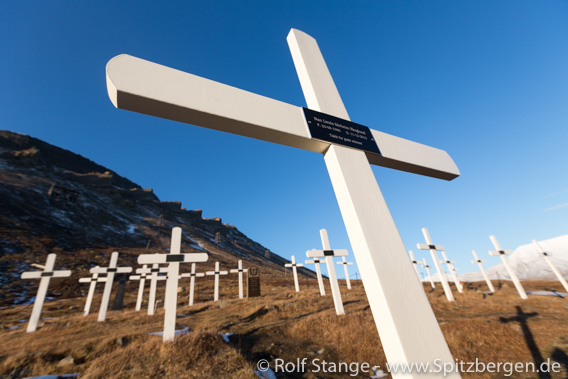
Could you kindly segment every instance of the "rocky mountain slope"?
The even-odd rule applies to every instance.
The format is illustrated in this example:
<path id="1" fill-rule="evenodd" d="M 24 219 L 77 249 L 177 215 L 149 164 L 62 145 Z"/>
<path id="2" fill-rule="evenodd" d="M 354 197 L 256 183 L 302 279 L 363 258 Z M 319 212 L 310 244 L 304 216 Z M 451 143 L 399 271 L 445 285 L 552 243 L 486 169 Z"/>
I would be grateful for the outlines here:
<path id="1" fill-rule="evenodd" d="M 253 264 L 258 265 L 263 273 L 276 277 L 286 275 L 283 266 L 287 261 L 260 244 L 248 238 L 234 226 L 223 224 L 220 218 L 204 219 L 201 210 L 185 210 L 178 201 L 160 201 L 151 189 L 144 189 L 124 177 L 81 156 L 31 137 L 7 131 L 0 131 L 0 237 L 0 305 L 29 302 L 37 287 L 36 281 L 18 279 L 21 271 L 38 270 L 30 266 L 33 262 L 43 264 L 48 253 L 57 253 L 56 269 L 69 269 L 74 272 L 71 278 L 57 280 L 50 288 L 50 297 L 79 295 L 80 291 L 77 281 L 79 277 L 88 276 L 88 269 L 96 265 L 107 266 L 111 251 L 120 251 L 119 265 L 137 266 L 136 259 L 140 253 L 162 253 L 169 248 L 171 228 L 177 226 L 183 228 L 183 252 L 204 251 L 209 252 L 209 260 L 201 269 L 211 269 L 217 260 L 226 268 L 236 267 L 237 259 L 243 259 L 246 267 Z M 303 269 L 301 274 L 313 276 L 313 272 Z"/>

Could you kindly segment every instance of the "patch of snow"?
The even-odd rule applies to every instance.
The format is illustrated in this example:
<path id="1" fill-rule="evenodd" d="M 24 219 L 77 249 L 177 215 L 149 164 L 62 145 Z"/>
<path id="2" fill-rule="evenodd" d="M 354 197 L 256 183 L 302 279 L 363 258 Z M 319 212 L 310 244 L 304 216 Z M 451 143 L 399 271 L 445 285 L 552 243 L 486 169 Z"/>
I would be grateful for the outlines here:
<path id="1" fill-rule="evenodd" d="M 19 329 L 19 326 L 11 326 L 6 329 L 10 330 L 14 330 Z"/>
<path id="2" fill-rule="evenodd" d="M 50 379 L 69 378 L 74 378 L 79 376 L 81 374 L 79 373 L 75 373 L 71 374 L 67 374 L 51 375 L 47 375 L 32 377 L 28 377 L 24 379 Z"/>
<path id="3" fill-rule="evenodd" d="M 374 375 L 369 377 L 372 379 L 377 379 L 381 378 L 386 377 L 389 375 L 383 371 L 383 370 L 378 367 L 380 366 L 374 366 L 370 369 L 372 370 Z"/>
<path id="4" fill-rule="evenodd" d="M 175 330 L 175 332 L 174 336 L 184 335 L 189 333 L 190 329 L 189 327 L 185 327 L 185 328 L 179 330 Z M 163 337 L 163 332 L 150 332 L 152 333 L 148 333 L 148 335 L 154 335 Z"/>
<path id="5" fill-rule="evenodd" d="M 568 297 L 568 293 L 562 293 L 554 291 L 528 291 L 525 293 L 532 295 L 537 295 L 552 296 L 556 296 L 561 298 Z"/>
<path id="6" fill-rule="evenodd" d="M 225 342 L 228 343 L 230 342 L 229 337 L 230 337 L 234 334 L 231 332 L 227 333 L 219 333 L 222 337 Z"/>
<path id="7" fill-rule="evenodd" d="M 254 370 L 254 372 L 257 376 L 258 378 L 263 379 L 275 379 L 277 378 L 274 372 L 269 368 L 268 368 L 264 371 L 258 370 Z"/>

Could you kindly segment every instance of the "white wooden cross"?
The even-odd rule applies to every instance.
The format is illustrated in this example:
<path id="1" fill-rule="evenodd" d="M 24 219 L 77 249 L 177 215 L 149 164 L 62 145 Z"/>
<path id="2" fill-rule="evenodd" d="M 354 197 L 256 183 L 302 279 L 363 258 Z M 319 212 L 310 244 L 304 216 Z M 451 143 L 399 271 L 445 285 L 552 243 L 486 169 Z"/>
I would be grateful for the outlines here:
<path id="1" fill-rule="evenodd" d="M 215 270 L 213 271 L 208 271 L 207 270 L 206 275 L 213 275 L 215 276 L 214 287 L 214 302 L 218 301 L 219 297 L 219 279 L 220 275 L 227 275 L 229 271 L 220 271 L 219 264 L 219 262 L 215 262 Z"/>
<path id="2" fill-rule="evenodd" d="M 439 260 L 437 256 L 436 251 L 443 251 L 445 247 L 438 245 L 434 245 L 427 229 L 428 228 L 421 228 L 427 244 L 417 244 L 417 247 L 422 250 L 429 250 L 431 254 L 435 266 L 438 273 L 446 296 L 448 301 L 454 301 L 454 298 L 446 277 L 442 270 Z"/>
<path id="3" fill-rule="evenodd" d="M 487 276 L 482 264 L 486 260 L 482 260 L 478 258 L 477 254 L 473 249 L 472 253 L 475 259 L 470 262 L 473 263 L 477 263 L 480 270 L 485 280 L 490 291 L 490 292 L 494 293 L 495 289 L 492 283 Z"/>
<path id="4" fill-rule="evenodd" d="M 494 256 L 498 255 L 501 259 L 513 282 L 519 294 L 522 299 L 527 299 L 528 297 L 514 270 L 513 271 L 504 255 L 512 255 L 512 250 L 503 250 L 495 236 L 492 235 L 489 237 L 492 242 L 496 250 L 492 251 L 488 251 L 490 255 Z"/>
<path id="5" fill-rule="evenodd" d="M 230 272 L 233 273 L 238 273 L 239 291 L 239 298 L 242 299 L 243 297 L 243 272 L 247 272 L 249 270 L 247 269 L 243 269 L 242 266 L 242 260 L 238 260 L 238 268 L 236 269 L 231 269 Z"/>
<path id="6" fill-rule="evenodd" d="M 295 287 L 295 291 L 298 292 L 300 291 L 297 271 L 297 267 L 303 267 L 303 264 L 299 263 L 296 263 L 294 254 L 291 257 L 291 263 L 289 263 L 285 264 L 285 267 L 292 268 Z"/>
<path id="7" fill-rule="evenodd" d="M 417 261 L 412 250 L 409 250 L 409 254 L 415 270 L 416 274 L 420 281 L 420 274 L 418 269 L 418 265 L 423 265 L 423 262 L 421 261 Z"/>
<path id="8" fill-rule="evenodd" d="M 331 291 L 334 302 L 335 309 L 337 315 L 343 315 L 345 314 L 338 282 L 333 259 L 334 256 L 348 256 L 348 251 L 344 249 L 336 250 L 331 249 L 328 235 L 326 229 L 320 229 L 320 235 L 322 242 L 323 250 L 311 250 L 306 253 L 307 257 L 312 258 L 319 257 L 317 258 L 325 257 Z"/>
<path id="9" fill-rule="evenodd" d="M 423 260 L 422 268 L 423 267 L 426 269 L 430 283 L 431 283 L 432 289 L 435 289 L 435 284 L 433 280 L 432 276 L 429 269 L 430 267 L 431 266 L 427 264 L 427 261 L 425 257 Z"/>
<path id="10" fill-rule="evenodd" d="M 182 277 L 190 277 L 190 281 L 189 300 L 189 306 L 192 306 L 194 303 L 194 296 L 195 278 L 198 277 L 203 277 L 206 275 L 203 273 L 197 273 L 196 270 L 196 264 L 192 263 L 191 267 L 191 271 L 190 273 L 186 273 L 179 275 Z"/>
<path id="11" fill-rule="evenodd" d="M 23 279 L 40 279 L 40 282 L 26 331 L 29 333 L 35 331 L 37 327 L 51 278 L 60 277 L 68 277 L 72 274 L 70 270 L 61 270 L 55 271 L 54 266 L 56 258 L 56 254 L 52 253 L 47 255 L 45 266 L 33 264 L 35 266 L 43 269 L 43 271 L 38 271 L 22 272 L 20 277 Z"/>
<path id="12" fill-rule="evenodd" d="M 144 290 L 145 288 L 145 284 L 146 278 L 150 277 L 149 276 L 147 272 L 138 272 L 138 270 L 141 270 L 148 271 L 148 265 L 143 265 L 142 269 L 137 269 L 137 271 L 138 275 L 132 275 L 128 278 L 131 280 L 139 280 L 139 288 L 137 297 L 137 301 L 135 310 L 140 312 L 142 303 Z"/>
<path id="13" fill-rule="evenodd" d="M 347 262 L 345 256 L 342 256 L 342 261 L 340 262 L 335 262 L 339 265 L 343 265 L 344 269 L 345 276 L 346 280 L 346 284 L 348 289 L 351 289 L 351 287 L 348 269 L 347 265 L 353 265 L 353 263 L 351 262 Z"/>
<path id="14" fill-rule="evenodd" d="M 323 154 L 362 279 L 386 356 L 389 362 L 454 362 L 426 295 L 418 282 L 409 280 L 414 271 L 406 256 L 406 250 L 370 166 L 373 164 L 450 181 L 459 176 L 459 170 L 448 154 L 444 151 L 381 132 L 352 124 L 315 39 L 299 30 L 291 29 L 287 39 L 309 109 L 338 117 L 341 135 L 325 131 L 325 122 L 318 124 L 312 111 L 278 101 L 128 55 L 120 55 L 107 62 L 106 73 L 108 94 L 113 104 L 119 108 L 316 152 Z M 327 121 L 333 119 L 327 115 L 318 114 Z M 358 130 L 347 138 L 352 129 Z M 368 149 L 360 146 L 371 144 Z"/>
<path id="15" fill-rule="evenodd" d="M 553 272 L 561 283 L 566 291 L 568 292 L 568 284 L 566 280 L 564 279 L 562 275 L 558 270 L 553 264 L 551 260 L 549 259 L 550 253 L 545 251 L 542 247 L 536 240 L 532 240 L 533 243 L 537 248 L 539 252 L 539 255 L 543 257 L 550 267 Z"/>
<path id="16" fill-rule="evenodd" d="M 325 291 L 322 274 L 321 272 L 320 265 L 323 261 L 317 258 L 313 258 L 315 259 L 305 261 L 305 264 L 314 264 L 316 269 L 316 275 L 317 277 L 320 294 L 321 296 L 325 296 L 326 292 Z"/>
<path id="17" fill-rule="evenodd" d="M 157 287 L 157 282 L 168 279 L 166 275 L 158 275 L 161 273 L 167 273 L 168 269 L 167 267 L 160 267 L 158 263 L 154 263 L 150 269 L 147 265 L 143 265 L 143 268 L 136 269 L 136 273 L 142 275 L 148 275 L 150 278 L 150 286 L 147 315 L 153 315 L 155 310 L 156 297 Z"/>
<path id="18" fill-rule="evenodd" d="M 453 265 L 455 262 L 449 260 L 444 250 L 442 250 L 441 253 L 444 259 L 439 262 L 447 265 L 448 269 L 449 270 L 455 285 L 459 293 L 463 293 L 463 289 L 457 275 L 456 270 Z"/>
<path id="19" fill-rule="evenodd" d="M 95 290 L 96 284 L 99 282 L 106 282 L 107 278 L 105 277 L 99 277 L 99 273 L 95 273 L 90 277 L 80 278 L 79 281 L 81 283 L 90 283 L 86 301 L 83 315 L 86 316 L 89 314 L 91 305 Z M 94 266 L 98 268 L 100 266 Z"/>
<path id="20" fill-rule="evenodd" d="M 98 317 L 98 321 L 101 322 L 105 321 L 111 294 L 113 284 L 114 280 L 114 275 L 117 273 L 128 273 L 132 272 L 132 267 L 117 267 L 118 255 L 120 254 L 117 252 L 112 252 L 109 267 L 95 267 L 90 269 L 90 273 L 106 274 L 106 279 Z"/>
<path id="21" fill-rule="evenodd" d="M 142 254 L 138 256 L 138 264 L 158 264 L 169 263 L 166 269 L 167 275 L 165 301 L 165 310 L 163 340 L 164 342 L 173 341 L 175 336 L 176 313 L 177 307 L 177 294 L 179 275 L 179 267 L 181 263 L 206 262 L 209 256 L 205 253 L 181 254 L 182 230 L 180 227 L 173 227 L 172 232 L 170 250 L 169 254 Z"/>

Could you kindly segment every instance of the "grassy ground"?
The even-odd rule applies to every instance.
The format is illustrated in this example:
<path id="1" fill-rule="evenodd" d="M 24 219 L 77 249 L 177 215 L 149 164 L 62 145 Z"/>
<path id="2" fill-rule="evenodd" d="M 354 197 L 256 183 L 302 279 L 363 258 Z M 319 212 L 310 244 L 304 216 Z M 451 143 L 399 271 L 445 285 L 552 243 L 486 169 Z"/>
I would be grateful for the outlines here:
<path id="1" fill-rule="evenodd" d="M 86 378 L 121 377 L 255 378 L 253 371 L 261 358 L 275 363 L 277 359 L 296 363 L 298 358 L 317 359 L 328 362 L 367 363 L 385 368 L 386 361 L 363 288 L 357 281 L 351 291 L 341 286 L 346 316 L 336 317 L 331 296 L 320 297 L 315 280 L 301 280 L 302 292 L 296 294 L 289 277 L 262 283 L 263 297 L 238 300 L 235 280 L 222 278 L 221 301 L 213 303 L 211 281 L 202 280 L 199 289 L 199 299 L 193 307 L 187 307 L 187 291 L 180 292 L 178 312 L 178 327 L 189 326 L 192 332 L 176 339 L 174 343 L 161 343 L 161 337 L 146 334 L 163 329 L 163 309 L 158 309 L 155 316 L 147 316 L 145 310 L 135 313 L 136 284 L 131 284 L 125 299 L 124 311 L 110 311 L 105 323 L 98 323 L 96 314 L 101 288 L 93 303 L 92 315 L 82 317 L 84 298 L 45 302 L 40 328 L 34 333 L 25 333 L 26 322 L 19 322 L 29 317 L 32 305 L 18 306 L 0 309 L 0 376 L 17 377 L 52 374 L 77 373 Z M 505 283 L 503 287 L 492 296 L 484 295 L 485 286 L 476 282 L 462 294 L 455 292 L 456 303 L 447 302 L 440 285 L 434 292 L 427 283 L 425 289 L 454 358 L 465 361 L 498 362 L 558 362 L 563 372 L 547 376 L 541 373 L 513 374 L 512 378 L 568 378 L 568 299 L 548 296 L 529 296 L 529 300 L 521 300 L 511 283 Z M 347 373 L 326 374 L 310 372 L 296 372 L 278 376 L 307 378 L 350 377 Z M 526 290 L 560 289 L 555 282 L 524 282 Z M 463 377 L 502 378 L 501 374 L 463 374 Z M 234 333 L 227 345 L 218 333 Z M 73 363 L 62 365 L 65 357 L 73 357 Z M 163 296 L 163 288 L 159 288 L 158 300 Z"/>

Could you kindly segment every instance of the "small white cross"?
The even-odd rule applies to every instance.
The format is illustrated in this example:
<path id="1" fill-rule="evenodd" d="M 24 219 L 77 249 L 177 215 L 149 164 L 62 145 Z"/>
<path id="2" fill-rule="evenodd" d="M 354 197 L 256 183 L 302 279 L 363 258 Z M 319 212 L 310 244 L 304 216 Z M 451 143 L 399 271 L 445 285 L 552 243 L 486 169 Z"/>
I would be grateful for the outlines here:
<path id="1" fill-rule="evenodd" d="M 316 273 L 321 297 L 322 296 L 325 296 L 326 292 L 325 291 L 322 274 L 321 272 L 320 265 L 323 261 L 317 258 L 313 258 L 315 259 L 305 261 L 305 264 L 314 264 L 316 269 Z"/>
<path id="2" fill-rule="evenodd" d="M 95 290 L 96 284 L 99 282 L 106 282 L 108 278 L 104 277 L 99 277 L 99 273 L 95 273 L 90 277 L 80 278 L 79 281 L 81 283 L 90 283 L 87 297 L 83 315 L 86 316 L 89 314 L 91 305 Z M 97 268 L 100 266 L 94 266 Z"/>
<path id="3" fill-rule="evenodd" d="M 177 294 L 179 275 L 179 267 L 180 263 L 206 262 L 209 256 L 205 253 L 181 254 L 182 230 L 180 227 L 173 227 L 172 232 L 170 250 L 170 254 L 143 254 L 138 256 L 138 264 L 154 264 L 169 263 L 166 269 L 167 275 L 165 301 L 164 331 L 163 338 L 163 342 L 173 341 L 175 336 L 175 330 L 177 303 Z"/>
<path id="4" fill-rule="evenodd" d="M 219 297 L 219 279 L 220 275 L 227 275 L 229 271 L 220 271 L 219 266 L 219 262 L 215 262 L 215 271 L 208 271 L 207 270 L 206 275 L 213 275 L 215 276 L 214 287 L 214 302 L 218 301 Z"/>
<path id="5" fill-rule="evenodd" d="M 452 276 L 452 278 L 459 293 L 463 293 L 463 288 L 456 273 L 456 270 L 453 265 L 455 262 L 449 260 L 444 250 L 442 250 L 441 253 L 444 259 L 439 262 L 442 263 L 446 264 Z"/>
<path id="6" fill-rule="evenodd" d="M 427 264 L 427 261 L 425 257 L 423 260 L 422 268 L 423 267 L 426 269 L 430 283 L 431 283 L 432 289 L 435 289 L 435 284 L 433 280 L 432 276 L 429 269 L 431 266 Z"/>
<path id="7" fill-rule="evenodd" d="M 24 272 L 20 275 L 21 279 L 40 279 L 40 282 L 27 328 L 27 333 L 34 332 L 37 328 L 43 305 L 47 292 L 51 278 L 60 277 L 68 277 L 72 274 L 70 270 L 62 270 L 54 271 L 54 266 L 56 258 L 56 254 L 53 253 L 48 255 L 45 266 L 39 266 L 44 268 L 43 271 Z"/>
<path id="8" fill-rule="evenodd" d="M 450 288 L 446 277 L 442 271 L 436 251 L 444 251 L 444 246 L 435 245 L 433 244 L 427 228 L 421 228 L 427 244 L 417 244 L 418 249 L 425 250 L 429 250 L 440 278 L 446 296 L 448 301 L 453 301 L 455 300 L 452 293 Z"/>
<path id="9" fill-rule="evenodd" d="M 144 272 L 139 272 L 138 270 L 144 270 L 144 271 L 148 270 L 148 265 L 143 265 L 142 269 L 137 269 L 137 270 L 138 275 L 132 275 L 128 278 L 131 280 L 139 280 L 139 287 L 136 306 L 135 310 L 140 312 L 142 303 L 144 290 L 145 288 L 145 284 L 146 278 L 150 277 L 149 276 L 148 273 Z"/>
<path id="10" fill-rule="evenodd" d="M 417 261 L 412 250 L 409 250 L 409 254 L 415 270 L 417 276 L 420 281 L 420 276 L 417 265 L 421 265 L 424 263 L 421 261 Z"/>
<path id="11" fill-rule="evenodd" d="M 545 251 L 542 247 L 536 240 L 532 240 L 533 243 L 536 247 L 539 253 L 539 255 L 543 257 L 548 264 L 551 269 L 561 283 L 565 290 L 568 292 L 568 284 L 567 282 L 562 275 L 558 270 L 553 264 L 549 257 L 552 255 L 550 253 Z"/>
<path id="12" fill-rule="evenodd" d="M 231 269 L 230 272 L 233 273 L 238 273 L 239 291 L 239 298 L 242 299 L 243 297 L 243 272 L 247 272 L 249 270 L 247 269 L 243 269 L 242 266 L 242 260 L 238 260 L 238 269 Z"/>
<path id="13" fill-rule="evenodd" d="M 480 270 L 483 276 L 490 291 L 490 292 L 494 293 L 495 289 L 488 277 L 484 269 L 482 263 L 486 261 L 478 258 L 477 254 L 473 249 L 472 253 L 475 259 L 470 262 L 473 263 L 477 263 Z"/>
<path id="14" fill-rule="evenodd" d="M 335 262 L 339 265 L 343 265 L 344 269 L 345 276 L 346 280 L 346 284 L 348 289 L 351 289 L 351 287 L 348 269 L 347 265 L 353 265 L 353 263 L 351 262 L 347 262 L 345 256 L 342 256 L 342 261 L 340 262 Z"/>
<path id="15" fill-rule="evenodd" d="M 297 267 L 303 267 L 303 264 L 299 263 L 296 263 L 295 258 L 292 254 L 291 259 L 291 263 L 289 263 L 285 264 L 285 267 L 291 267 L 293 271 L 293 275 L 295 286 L 295 291 L 298 292 L 300 291 L 299 286 L 297 270 Z"/>
<path id="16" fill-rule="evenodd" d="M 109 267 L 95 267 L 90 269 L 90 273 L 94 274 L 96 273 L 103 274 L 107 274 L 106 280 L 98 316 L 98 321 L 101 322 L 105 321 L 111 294 L 114 277 L 115 273 L 128 273 L 132 272 L 132 267 L 123 267 L 117 268 L 118 252 L 112 252 Z"/>
<path id="17" fill-rule="evenodd" d="M 489 250 L 489 254 L 493 256 L 499 255 L 501 259 L 513 282 L 519 294 L 522 299 L 527 299 L 528 297 L 526 293 L 515 272 L 513 271 L 504 255 L 508 255 L 512 254 L 512 250 L 503 250 L 495 236 L 492 235 L 489 237 L 492 242 L 496 250 L 490 251 Z"/>
<path id="18" fill-rule="evenodd" d="M 150 277 L 150 288 L 147 315 L 153 315 L 155 310 L 156 295 L 157 287 L 157 282 L 168 279 L 166 275 L 158 275 L 161 273 L 167 273 L 168 270 L 167 267 L 160 267 L 158 263 L 154 263 L 150 269 L 147 264 L 143 265 L 143 268 L 138 268 L 136 271 L 137 274 L 144 275 L 147 277 Z"/>
<path id="19" fill-rule="evenodd" d="M 203 273 L 196 273 L 196 263 L 192 263 L 191 267 L 191 271 L 192 272 L 188 273 L 181 274 L 181 277 L 190 277 L 190 281 L 189 300 L 189 304 L 187 305 L 192 306 L 194 303 L 194 296 L 195 278 L 198 277 L 203 277 L 206 275 Z"/>
<path id="20" fill-rule="evenodd" d="M 335 308 L 337 315 L 344 315 L 344 310 L 335 269 L 333 258 L 335 256 L 348 256 L 348 251 L 344 249 L 334 250 L 331 249 L 328 236 L 326 229 L 320 229 L 320 235 L 324 250 L 316 250 L 314 249 L 306 252 L 307 258 L 325 257 L 330 285 Z"/>

